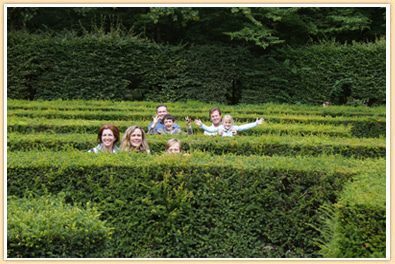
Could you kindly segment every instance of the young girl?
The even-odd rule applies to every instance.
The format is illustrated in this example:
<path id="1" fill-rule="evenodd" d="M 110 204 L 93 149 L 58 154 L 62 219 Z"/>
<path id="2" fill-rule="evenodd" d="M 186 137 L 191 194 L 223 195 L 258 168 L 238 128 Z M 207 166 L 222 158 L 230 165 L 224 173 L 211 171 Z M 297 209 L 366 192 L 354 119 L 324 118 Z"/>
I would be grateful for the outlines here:
<path id="1" fill-rule="evenodd" d="M 208 127 L 202 123 L 199 119 L 195 120 L 196 125 L 197 125 L 205 131 L 212 133 L 214 132 L 218 132 L 218 134 L 224 137 L 228 136 L 232 136 L 236 135 L 238 131 L 243 131 L 254 127 L 261 124 L 265 120 L 262 118 L 258 118 L 255 122 L 242 125 L 238 126 L 234 125 L 233 119 L 231 115 L 225 115 L 222 120 L 222 124 L 220 126 L 216 127 Z"/>
<path id="2" fill-rule="evenodd" d="M 140 127 L 136 126 L 132 126 L 128 128 L 127 128 L 121 142 L 121 150 L 124 151 L 130 152 L 132 151 L 144 153 L 150 153 L 150 151 L 148 143 L 146 139 L 144 130 Z"/>
<path id="3" fill-rule="evenodd" d="M 119 151 L 119 149 L 115 144 L 118 142 L 119 138 L 119 129 L 115 126 L 110 124 L 106 124 L 104 125 L 103 125 L 99 128 L 98 137 L 97 137 L 99 144 L 95 147 L 89 150 L 88 152 L 98 153 L 103 152 L 111 153 L 115 153 Z"/>
<path id="4" fill-rule="evenodd" d="M 172 154 L 175 153 L 180 153 L 181 151 L 181 141 L 177 139 L 169 139 L 166 144 L 166 153 Z"/>

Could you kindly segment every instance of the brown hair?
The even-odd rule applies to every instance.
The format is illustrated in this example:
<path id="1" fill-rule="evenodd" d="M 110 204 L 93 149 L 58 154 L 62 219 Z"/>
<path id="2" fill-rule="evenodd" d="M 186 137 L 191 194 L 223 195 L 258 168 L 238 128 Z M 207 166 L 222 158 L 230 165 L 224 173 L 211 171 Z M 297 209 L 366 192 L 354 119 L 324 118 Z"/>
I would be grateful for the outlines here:
<path id="1" fill-rule="evenodd" d="M 167 106 L 163 104 L 159 105 L 156 107 L 156 113 L 160 107 L 165 107 L 166 109 L 167 110 L 168 110 Z"/>
<path id="2" fill-rule="evenodd" d="M 209 119 L 210 119 L 213 112 L 218 111 L 218 112 L 221 117 L 222 113 L 220 109 L 221 108 L 215 107 L 209 110 Z"/>
<path id="3" fill-rule="evenodd" d="M 175 122 L 175 117 L 169 114 L 167 114 L 163 117 L 163 121 L 168 120 L 173 120 L 171 121 Z"/>
<path id="4" fill-rule="evenodd" d="M 114 146 L 119 140 L 119 131 L 118 127 L 115 126 L 110 124 L 104 124 L 99 128 L 98 137 L 98 142 L 101 143 L 102 143 L 102 139 L 101 138 L 104 130 L 106 129 L 110 129 L 113 133 L 113 134 L 116 139 L 114 142 Z"/>
<path id="5" fill-rule="evenodd" d="M 138 126 L 130 126 L 132 127 L 128 127 L 123 136 L 121 144 L 121 150 L 124 151 L 129 151 L 133 150 L 133 151 L 150 153 L 148 142 L 147 142 L 145 134 L 144 129 Z M 132 134 L 136 129 L 139 129 L 141 131 L 142 135 L 142 141 L 141 145 L 137 148 L 133 147 L 130 142 L 130 138 Z"/>

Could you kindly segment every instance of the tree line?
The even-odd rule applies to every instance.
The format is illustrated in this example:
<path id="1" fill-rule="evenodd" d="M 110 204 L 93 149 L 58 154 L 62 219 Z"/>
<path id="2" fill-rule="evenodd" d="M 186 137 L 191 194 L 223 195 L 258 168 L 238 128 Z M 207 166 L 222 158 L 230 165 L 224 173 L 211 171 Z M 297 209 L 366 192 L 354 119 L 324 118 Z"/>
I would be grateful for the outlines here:
<path id="1" fill-rule="evenodd" d="M 8 31 L 25 30 L 31 33 L 63 33 L 69 30 L 78 35 L 89 33 L 113 33 L 125 35 L 134 35 L 160 43 L 177 44 L 181 43 L 196 44 L 213 44 L 217 43 L 242 46 L 259 52 L 269 48 L 287 45 L 292 46 L 300 46 L 325 40 L 334 40 L 341 43 L 356 42 L 370 42 L 385 35 L 385 8 L 381 7 L 10 7 L 7 13 Z"/>

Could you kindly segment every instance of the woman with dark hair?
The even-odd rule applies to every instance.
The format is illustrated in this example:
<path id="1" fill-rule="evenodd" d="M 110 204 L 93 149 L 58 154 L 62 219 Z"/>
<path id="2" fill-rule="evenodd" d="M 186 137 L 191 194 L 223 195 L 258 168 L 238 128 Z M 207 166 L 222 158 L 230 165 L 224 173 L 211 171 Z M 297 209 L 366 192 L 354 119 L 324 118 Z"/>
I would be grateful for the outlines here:
<path id="1" fill-rule="evenodd" d="M 147 141 L 146 138 L 144 130 L 140 127 L 136 126 L 132 126 L 128 128 L 127 128 L 121 142 L 121 151 L 125 151 L 130 152 L 132 151 L 145 153 L 149 154 L 150 152 L 149 146 Z"/>
<path id="2" fill-rule="evenodd" d="M 115 145 L 119 140 L 119 129 L 115 126 L 110 124 L 106 124 L 104 125 L 103 125 L 99 128 L 98 137 L 97 137 L 99 144 L 95 147 L 89 150 L 88 152 L 98 153 L 102 152 L 115 153 L 119 152 L 119 148 Z"/>

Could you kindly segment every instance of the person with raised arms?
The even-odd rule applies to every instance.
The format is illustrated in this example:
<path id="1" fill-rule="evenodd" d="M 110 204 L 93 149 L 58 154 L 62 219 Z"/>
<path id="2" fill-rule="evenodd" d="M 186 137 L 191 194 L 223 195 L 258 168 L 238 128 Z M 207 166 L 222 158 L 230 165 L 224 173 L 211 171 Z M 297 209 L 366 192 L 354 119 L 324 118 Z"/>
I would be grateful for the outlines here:
<path id="1" fill-rule="evenodd" d="M 215 107 L 209 110 L 209 117 L 212 123 L 212 125 L 208 128 L 210 128 L 214 129 L 219 127 L 221 125 L 222 119 L 222 114 L 220 108 L 216 107 Z M 204 131 L 204 135 L 206 135 L 213 136 L 218 135 L 218 131 L 210 132 L 206 130 Z"/>
<path id="2" fill-rule="evenodd" d="M 164 129 L 164 121 L 163 119 L 165 115 L 169 114 L 168 111 L 167 106 L 162 104 L 163 105 L 158 105 L 156 108 L 156 114 L 153 118 L 153 120 L 148 126 L 148 130 L 147 130 L 149 134 L 159 134 L 159 131 Z M 180 129 L 180 127 L 176 124 L 175 123 L 174 127 Z"/>
<path id="3" fill-rule="evenodd" d="M 222 124 L 217 127 L 208 127 L 201 122 L 201 120 L 197 119 L 195 120 L 195 124 L 204 130 L 210 133 L 214 133 L 215 132 L 224 137 L 234 136 L 238 133 L 236 132 L 242 131 L 253 128 L 254 127 L 263 123 L 264 119 L 262 118 L 257 118 L 255 122 L 250 123 L 238 126 L 234 125 L 234 123 L 233 119 L 231 115 L 225 115 L 222 120 Z"/>
<path id="4" fill-rule="evenodd" d="M 89 150 L 88 152 L 99 153 L 115 153 L 119 152 L 119 148 L 115 145 L 119 140 L 119 131 L 118 127 L 115 126 L 110 124 L 104 124 L 99 128 L 98 137 L 97 137 L 99 144 L 95 147 Z"/>
<path id="5" fill-rule="evenodd" d="M 144 129 L 138 126 L 132 126 L 128 128 L 127 128 L 121 142 L 121 151 L 132 152 L 136 152 L 145 153 L 149 154 L 150 152 L 149 146 L 145 135 Z"/>
<path id="6" fill-rule="evenodd" d="M 163 124 L 164 124 L 163 128 L 158 129 L 156 133 L 153 132 L 153 128 L 151 128 L 148 132 L 148 134 L 162 134 L 160 135 L 167 134 L 185 134 L 185 133 L 175 122 L 175 117 L 169 114 L 168 114 L 163 117 Z M 191 124 L 191 119 L 188 117 L 184 118 L 187 122 L 187 134 L 189 135 L 193 134 L 193 130 Z"/>

